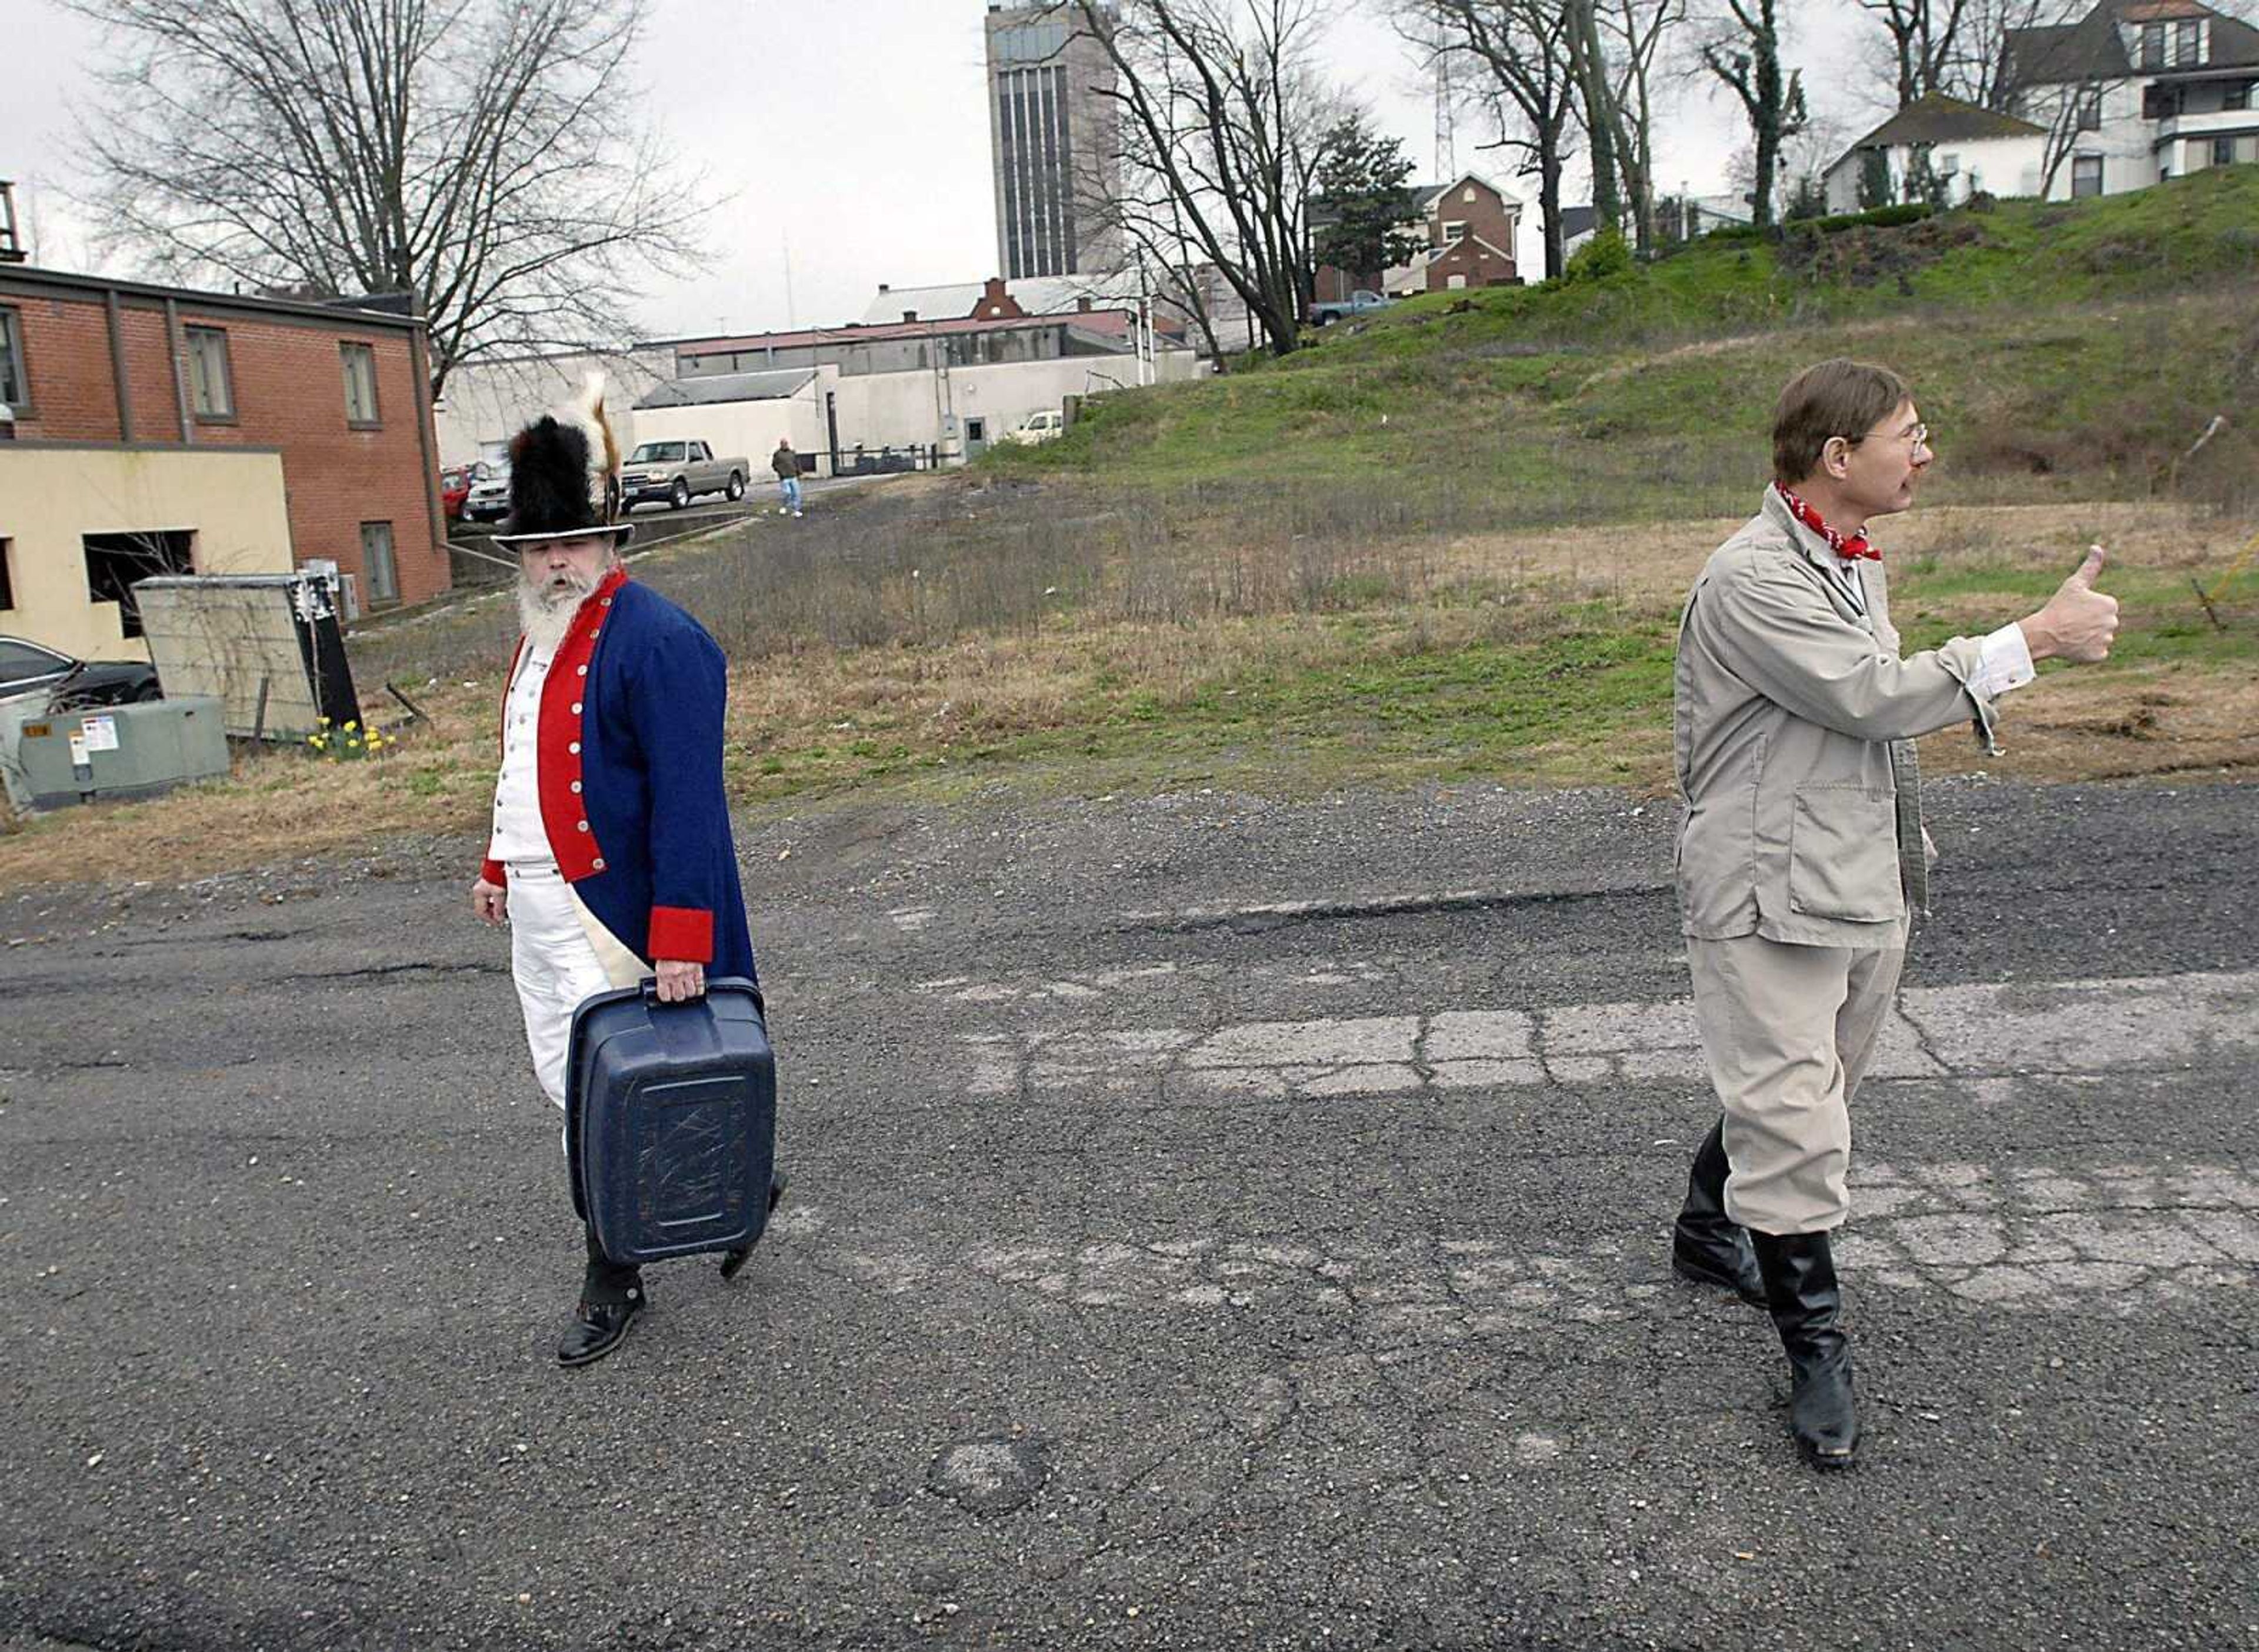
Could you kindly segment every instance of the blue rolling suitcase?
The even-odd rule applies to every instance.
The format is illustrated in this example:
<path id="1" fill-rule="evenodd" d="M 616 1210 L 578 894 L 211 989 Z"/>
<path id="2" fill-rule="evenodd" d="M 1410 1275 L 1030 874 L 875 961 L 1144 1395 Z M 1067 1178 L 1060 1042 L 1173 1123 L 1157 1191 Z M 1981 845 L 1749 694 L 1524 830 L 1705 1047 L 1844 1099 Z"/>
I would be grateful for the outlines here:
<path id="1" fill-rule="evenodd" d="M 606 1256 L 624 1264 L 747 1247 L 759 1238 L 766 1224 L 774 1154 L 775 1074 L 760 995 L 750 980 L 726 978 L 709 980 L 703 998 L 681 1004 L 660 1003 L 654 981 L 590 997 L 575 1011 L 568 1050 L 567 1114 L 568 1153 L 576 1208 L 591 1225 Z"/>

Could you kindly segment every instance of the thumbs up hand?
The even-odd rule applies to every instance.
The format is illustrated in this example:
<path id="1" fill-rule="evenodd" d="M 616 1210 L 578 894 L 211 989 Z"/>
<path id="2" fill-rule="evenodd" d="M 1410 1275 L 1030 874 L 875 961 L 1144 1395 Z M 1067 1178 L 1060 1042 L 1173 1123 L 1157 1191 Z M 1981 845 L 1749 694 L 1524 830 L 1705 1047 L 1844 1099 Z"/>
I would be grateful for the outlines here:
<path id="1" fill-rule="evenodd" d="M 2058 657 L 2075 663 L 2096 663 L 2106 659 L 2119 627 L 2119 604 L 2116 599 L 2092 588 L 2107 559 L 2104 548 L 2097 544 L 2042 609 L 2020 623 L 2035 661 Z"/>

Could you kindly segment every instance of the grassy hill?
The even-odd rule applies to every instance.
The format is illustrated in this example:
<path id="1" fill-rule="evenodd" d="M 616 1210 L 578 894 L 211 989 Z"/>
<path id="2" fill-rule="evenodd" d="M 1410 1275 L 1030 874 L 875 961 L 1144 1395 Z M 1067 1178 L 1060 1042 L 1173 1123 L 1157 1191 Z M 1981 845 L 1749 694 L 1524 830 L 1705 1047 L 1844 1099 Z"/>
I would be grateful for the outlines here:
<path id="1" fill-rule="evenodd" d="M 1796 227 L 1781 242 L 1710 239 L 1657 261 L 1534 287 L 1431 296 L 1322 335 L 1298 355 L 1201 383 L 1101 399 L 1064 441 L 988 459 L 1000 471 L 1065 472 L 1142 487 L 1263 483 L 1367 486 L 1393 476 L 1461 509 L 1474 497 L 1480 526 L 1730 510 L 1760 481 L 1771 394 L 1794 368 L 1826 352 L 1886 360 L 1910 376 L 1941 447 L 1939 497 L 1983 478 L 1970 496 L 2032 501 L 2142 495 L 2216 413 L 2235 414 L 2259 399 L 2259 167 L 2221 168 L 2127 196 L 2070 203 L 2011 202 L 1892 226 Z M 2254 447 L 2243 438 L 2214 446 L 2199 477 L 2230 489 L 2250 471 Z"/>

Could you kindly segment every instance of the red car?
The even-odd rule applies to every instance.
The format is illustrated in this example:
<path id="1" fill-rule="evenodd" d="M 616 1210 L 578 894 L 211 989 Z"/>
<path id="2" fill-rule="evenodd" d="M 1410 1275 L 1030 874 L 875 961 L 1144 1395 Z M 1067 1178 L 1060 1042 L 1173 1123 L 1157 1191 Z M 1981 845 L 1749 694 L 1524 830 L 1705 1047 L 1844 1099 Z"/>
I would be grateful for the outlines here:
<path id="1" fill-rule="evenodd" d="M 445 518 L 450 521 L 460 520 L 472 485 L 472 471 L 467 467 L 453 467 L 442 470 L 439 479 L 441 500 Z"/>

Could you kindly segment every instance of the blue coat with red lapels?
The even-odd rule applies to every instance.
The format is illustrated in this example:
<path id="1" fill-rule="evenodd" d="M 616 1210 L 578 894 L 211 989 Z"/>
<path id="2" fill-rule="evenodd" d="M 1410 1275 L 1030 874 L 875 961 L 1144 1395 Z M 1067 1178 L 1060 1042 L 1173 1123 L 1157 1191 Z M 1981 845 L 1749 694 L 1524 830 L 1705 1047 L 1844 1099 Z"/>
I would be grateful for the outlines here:
<path id="1" fill-rule="evenodd" d="M 559 869 L 590 913 L 638 958 L 701 962 L 710 976 L 755 979 L 755 966 L 723 788 L 723 749 L 727 667 L 721 649 L 693 616 L 616 568 L 584 602 L 543 686 L 537 734 L 538 796 L 545 835 Z M 481 870 L 488 882 L 504 884 L 506 869 L 489 859 Z"/>

